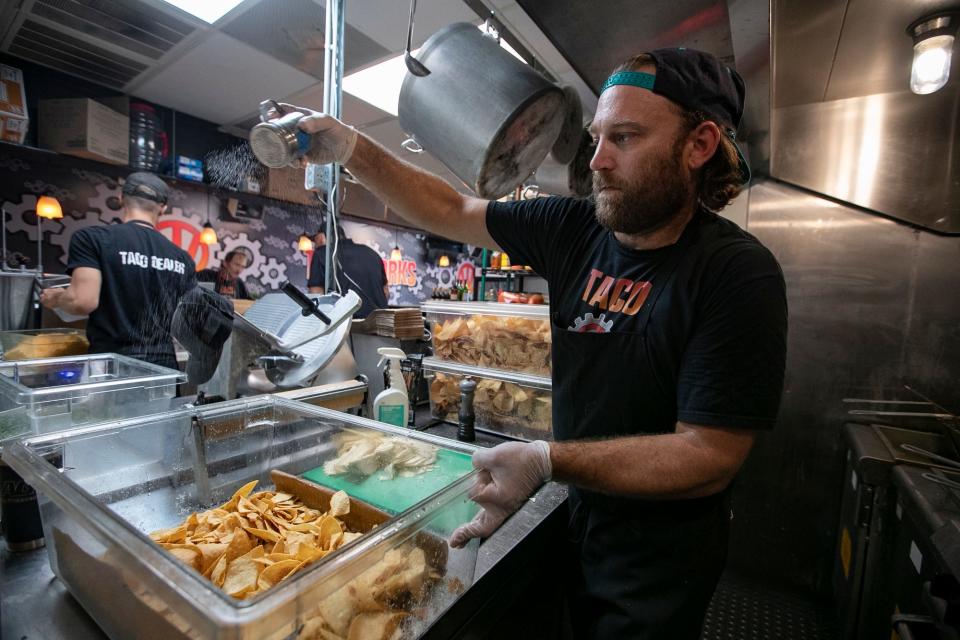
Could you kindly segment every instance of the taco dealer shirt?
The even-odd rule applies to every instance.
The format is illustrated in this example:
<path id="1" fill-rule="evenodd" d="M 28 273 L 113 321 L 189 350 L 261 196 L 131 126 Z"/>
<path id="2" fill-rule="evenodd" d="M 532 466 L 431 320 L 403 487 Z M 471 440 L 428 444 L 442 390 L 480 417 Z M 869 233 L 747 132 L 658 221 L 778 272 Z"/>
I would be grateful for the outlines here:
<path id="1" fill-rule="evenodd" d="M 173 314 L 182 295 L 196 285 L 194 262 L 186 252 L 176 246 L 146 222 L 132 221 L 121 224 L 83 228 L 74 234 L 70 243 L 67 274 L 79 266 L 100 270 L 102 279 L 99 307 L 89 315 L 87 333 L 92 353 L 115 352 L 168 366 L 175 365 L 175 356 L 170 331 Z"/>

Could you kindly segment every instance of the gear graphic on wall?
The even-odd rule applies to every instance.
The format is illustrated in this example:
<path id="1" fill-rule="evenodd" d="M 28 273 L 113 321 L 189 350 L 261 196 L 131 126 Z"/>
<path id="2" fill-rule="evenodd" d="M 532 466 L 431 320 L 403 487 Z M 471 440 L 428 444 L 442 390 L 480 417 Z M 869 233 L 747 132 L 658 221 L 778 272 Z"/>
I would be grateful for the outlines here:
<path id="1" fill-rule="evenodd" d="M 19 158 L 0 157 L 0 168 L 6 169 L 12 172 L 16 172 L 22 170 L 29 170 L 30 166 L 27 162 Z"/>
<path id="2" fill-rule="evenodd" d="M 245 251 L 250 256 L 250 263 L 245 271 L 245 277 L 260 278 L 265 259 L 261 251 L 262 243 L 258 240 L 251 240 L 245 232 L 241 232 L 234 237 L 230 236 L 223 236 L 220 243 L 220 248 L 214 251 L 211 262 L 208 266 L 217 266 L 229 252 L 240 249 Z"/>
<path id="3" fill-rule="evenodd" d="M 198 269 L 210 268 L 212 261 L 212 247 L 200 242 L 200 234 L 204 221 L 199 215 L 186 213 L 181 207 L 173 207 L 169 213 L 160 217 L 156 229 L 175 244 L 185 250 L 195 262 Z"/>
<path id="4" fill-rule="evenodd" d="M 282 220 L 286 220 L 290 218 L 290 214 L 282 208 L 274 206 L 264 206 L 263 211 L 264 215 L 272 216 Z"/>
<path id="5" fill-rule="evenodd" d="M 301 265 L 307 268 L 308 262 L 308 254 L 300 250 L 298 241 L 294 241 L 289 244 L 289 248 L 291 248 L 292 252 L 287 259 L 292 263 Z M 309 255 L 312 256 L 312 251 Z"/>
<path id="6" fill-rule="evenodd" d="M 605 314 L 601 314 L 597 318 L 590 311 L 581 318 L 574 319 L 573 331 L 581 333 L 609 333 L 613 325 L 613 320 L 606 320 Z"/>
<path id="7" fill-rule="evenodd" d="M 286 276 L 287 264 L 279 263 L 275 258 L 271 257 L 262 265 L 259 279 L 263 284 L 272 289 L 279 289 L 282 284 L 287 280 Z"/>
<path id="8" fill-rule="evenodd" d="M 97 185 L 104 183 L 112 183 L 114 182 L 113 178 L 101 173 L 74 168 L 70 171 L 77 177 L 89 183 Z"/>
<path id="9" fill-rule="evenodd" d="M 24 232 L 28 234 L 28 239 L 35 242 L 37 238 L 37 226 L 35 222 L 24 220 L 24 213 L 32 213 L 35 211 L 37 196 L 33 195 L 22 195 L 20 203 L 3 202 L 3 207 L 6 212 L 9 219 L 6 222 L 6 228 L 8 233 Z"/>
<path id="10" fill-rule="evenodd" d="M 277 249 L 286 249 L 289 245 L 288 241 L 283 239 L 276 236 L 266 236 L 263 241 L 268 245 Z"/>
<path id="11" fill-rule="evenodd" d="M 49 195 L 61 200 L 71 200 L 75 198 L 73 192 L 67 189 L 61 188 L 55 185 L 44 182 L 42 180 L 26 181 L 23 185 L 32 192 L 39 195 Z"/>
<path id="12" fill-rule="evenodd" d="M 99 221 L 107 224 L 122 221 L 123 215 L 123 207 L 121 199 L 121 192 L 119 188 L 112 189 L 106 184 L 98 184 L 95 189 L 96 193 L 88 198 L 86 212 L 97 212 Z"/>

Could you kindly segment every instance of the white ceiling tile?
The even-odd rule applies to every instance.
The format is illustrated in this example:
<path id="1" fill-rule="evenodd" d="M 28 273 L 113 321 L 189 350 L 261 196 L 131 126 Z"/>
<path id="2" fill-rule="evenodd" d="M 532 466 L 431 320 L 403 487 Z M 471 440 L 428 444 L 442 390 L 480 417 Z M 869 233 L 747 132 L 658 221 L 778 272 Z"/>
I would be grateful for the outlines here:
<path id="1" fill-rule="evenodd" d="M 247 114 L 265 98 L 288 95 L 316 83 L 316 78 L 300 71 L 220 32 L 212 31 L 202 42 L 166 67 L 156 73 L 135 90 L 138 96 L 219 124 L 231 123 Z"/>
<path id="2" fill-rule="evenodd" d="M 398 0 L 362 0 L 346 2 L 346 22 L 395 54 L 403 51 L 405 46 L 409 12 L 409 3 Z M 479 18 L 464 2 L 452 0 L 418 0 L 415 20 L 412 47 L 417 48 L 431 35 L 442 28 L 454 22 L 479 22 Z"/>

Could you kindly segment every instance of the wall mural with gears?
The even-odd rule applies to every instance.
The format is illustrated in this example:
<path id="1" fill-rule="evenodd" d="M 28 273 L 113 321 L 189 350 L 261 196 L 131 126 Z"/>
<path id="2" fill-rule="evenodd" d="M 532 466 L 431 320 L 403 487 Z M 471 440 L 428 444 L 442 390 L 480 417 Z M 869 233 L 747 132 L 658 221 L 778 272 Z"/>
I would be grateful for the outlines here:
<path id="1" fill-rule="evenodd" d="M 251 266 L 241 275 L 254 297 L 275 289 L 288 280 L 301 287 L 306 285 L 309 255 L 297 250 L 300 234 L 313 234 L 322 224 L 319 209 L 257 196 L 218 190 L 207 185 L 175 181 L 168 211 L 159 221 L 157 229 L 191 254 L 199 269 L 217 267 L 227 253 L 238 248 L 248 254 Z M 63 273 L 67 263 L 69 242 L 75 231 L 86 226 L 116 223 L 122 218 L 120 182 L 129 170 L 75 158 L 4 145 L 0 150 L 0 203 L 5 211 L 7 253 L 14 254 L 31 269 L 36 264 L 38 225 L 34 211 L 39 195 L 52 195 L 60 201 L 64 216 L 61 220 L 41 220 L 43 268 L 50 273 Z M 469 274 L 472 280 L 473 264 L 462 255 L 446 268 L 426 263 L 425 235 L 412 231 L 343 219 L 343 226 L 348 238 L 373 248 L 384 260 L 390 283 L 390 305 L 419 305 L 436 287 L 447 287 Z M 200 233 L 207 219 L 216 229 L 219 243 L 209 246 L 200 242 Z M 388 260 L 396 242 L 404 255 L 401 261 Z"/>

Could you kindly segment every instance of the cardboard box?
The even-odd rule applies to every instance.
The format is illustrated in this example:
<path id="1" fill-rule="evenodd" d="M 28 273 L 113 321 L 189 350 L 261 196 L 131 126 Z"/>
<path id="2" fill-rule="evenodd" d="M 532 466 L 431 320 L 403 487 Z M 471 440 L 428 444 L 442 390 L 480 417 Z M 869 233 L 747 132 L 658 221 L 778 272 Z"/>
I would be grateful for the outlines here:
<path id="1" fill-rule="evenodd" d="M 39 143 L 41 147 L 71 155 L 112 164 L 127 165 L 129 161 L 129 118 L 92 99 L 80 98 L 75 99 L 41 100 L 39 107 Z"/>
<path id="2" fill-rule="evenodd" d="M 25 89 L 22 72 L 18 69 L 0 63 L 0 140 L 23 145 L 28 128 L 29 121 L 25 93 Z"/>

